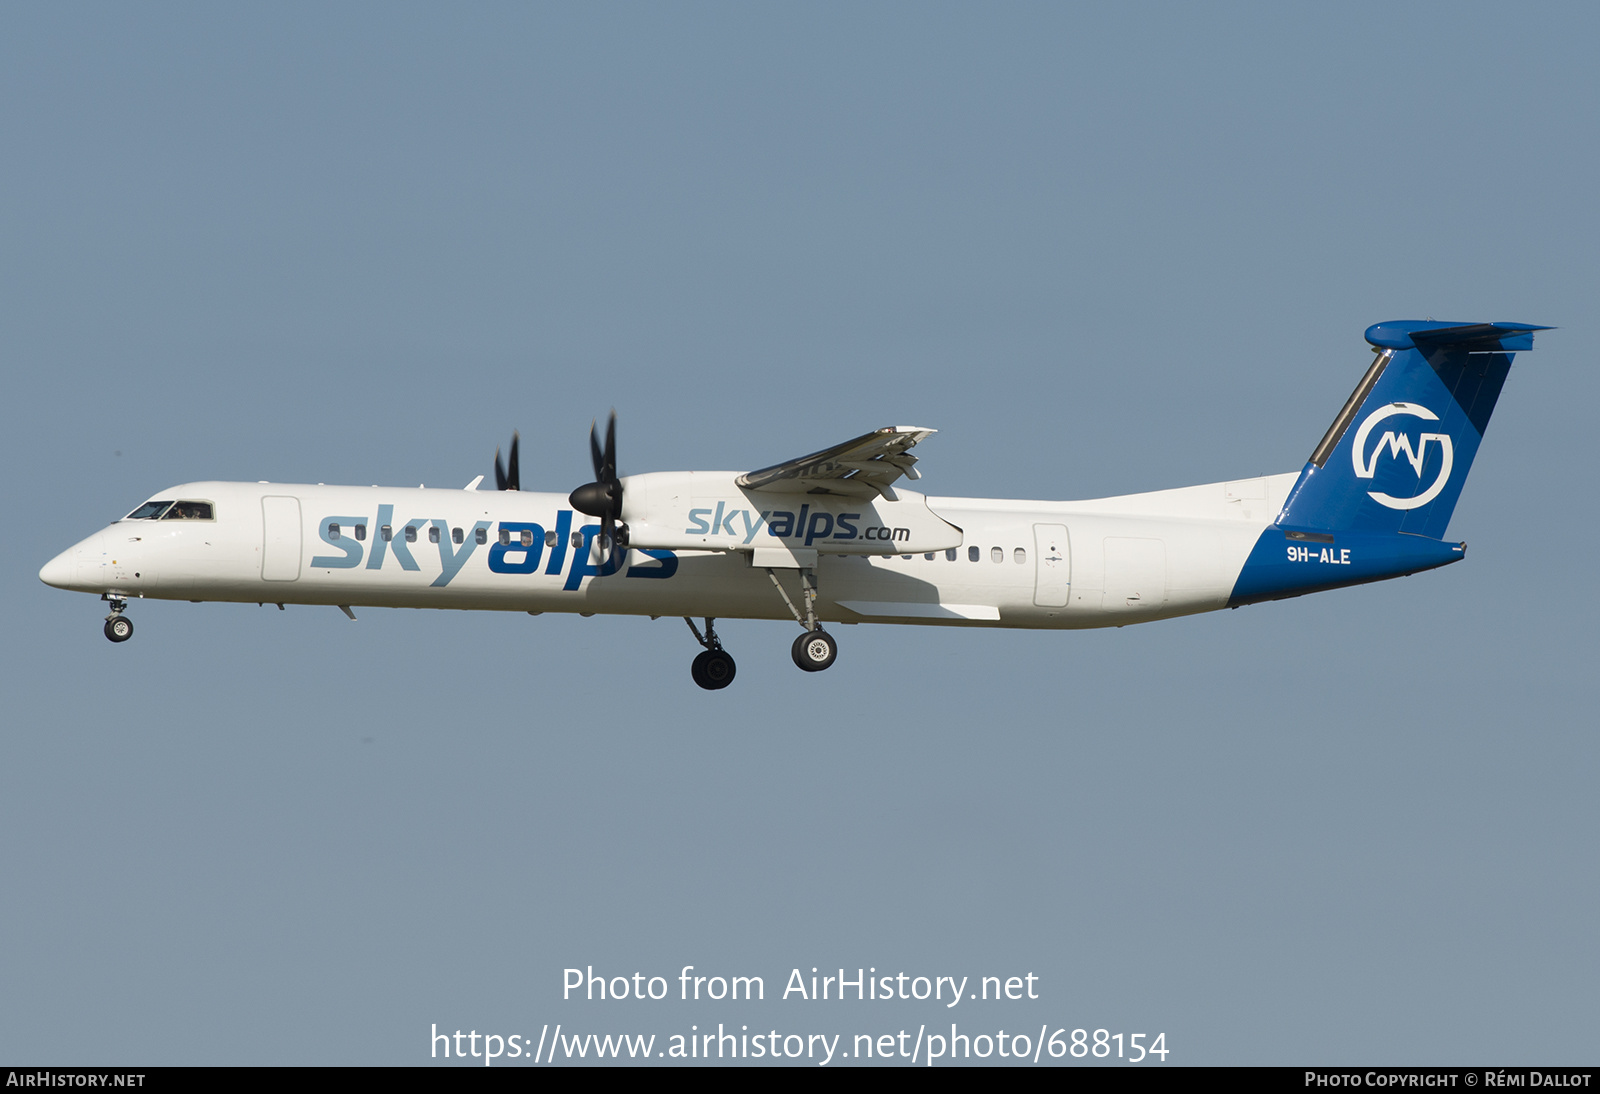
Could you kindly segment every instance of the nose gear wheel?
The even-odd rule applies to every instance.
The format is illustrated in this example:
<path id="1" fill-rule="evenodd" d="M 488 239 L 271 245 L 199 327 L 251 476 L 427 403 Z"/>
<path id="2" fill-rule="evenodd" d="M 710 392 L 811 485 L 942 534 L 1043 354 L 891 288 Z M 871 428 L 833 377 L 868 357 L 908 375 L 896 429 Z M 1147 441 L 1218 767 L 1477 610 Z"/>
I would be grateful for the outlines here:
<path id="1" fill-rule="evenodd" d="M 104 594 L 101 598 L 109 603 L 111 611 L 105 618 L 104 631 L 106 638 L 114 643 L 126 642 L 131 637 L 134 629 L 132 622 L 122 614 L 127 606 L 127 598 L 116 595 Z"/>

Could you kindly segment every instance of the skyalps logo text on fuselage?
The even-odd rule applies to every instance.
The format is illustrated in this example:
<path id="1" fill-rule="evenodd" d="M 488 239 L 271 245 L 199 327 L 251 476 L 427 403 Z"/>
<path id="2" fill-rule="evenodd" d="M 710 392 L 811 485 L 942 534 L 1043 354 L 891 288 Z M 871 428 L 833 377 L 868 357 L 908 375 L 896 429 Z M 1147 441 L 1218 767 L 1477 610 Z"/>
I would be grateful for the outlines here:
<path id="1" fill-rule="evenodd" d="M 670 550 L 643 550 L 647 562 L 622 569 L 624 552 L 612 552 L 598 559 L 592 542 L 601 531 L 600 525 L 573 526 L 574 510 L 557 510 L 548 529 L 538 522 L 478 520 L 469 529 L 437 517 L 415 517 L 396 523 L 393 504 L 379 504 L 370 525 L 377 532 L 368 546 L 369 521 L 365 516 L 327 515 L 316 522 L 320 539 L 337 552 L 311 558 L 311 569 L 354 569 L 381 570 L 390 563 L 403 571 L 422 571 L 413 551 L 423 536 L 438 553 L 440 571 L 430 586 L 444 588 L 459 574 L 479 547 L 486 547 L 485 560 L 489 573 L 516 576 L 565 574 L 564 591 L 576 591 L 587 577 L 601 577 L 623 572 L 626 577 L 662 579 L 676 573 L 677 559 Z"/>
<path id="2" fill-rule="evenodd" d="M 759 513 L 745 508 L 733 508 L 720 501 L 715 508 L 695 508 L 688 511 L 689 526 L 684 529 L 686 535 L 728 536 L 742 546 L 751 546 L 761 534 L 809 548 L 820 539 L 838 542 L 860 541 L 880 543 L 904 542 L 910 540 L 910 529 L 870 524 L 858 527 L 863 518 L 863 512 L 842 512 L 835 514 L 822 509 L 812 512 L 810 504 L 802 504 L 797 511 L 770 509 Z"/>

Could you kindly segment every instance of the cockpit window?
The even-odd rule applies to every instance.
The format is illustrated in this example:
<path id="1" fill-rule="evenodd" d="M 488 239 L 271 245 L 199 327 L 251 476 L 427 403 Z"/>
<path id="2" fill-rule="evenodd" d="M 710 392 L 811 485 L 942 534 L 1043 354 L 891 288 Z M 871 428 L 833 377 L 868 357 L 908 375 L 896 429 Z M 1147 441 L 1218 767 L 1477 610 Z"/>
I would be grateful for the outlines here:
<path id="1" fill-rule="evenodd" d="M 203 501 L 193 501 L 179 500 L 160 518 L 164 520 L 210 520 L 214 519 L 213 507 L 211 503 Z"/>
<path id="2" fill-rule="evenodd" d="M 130 520 L 141 519 L 156 519 L 174 503 L 170 500 L 149 501 L 139 507 L 125 518 Z"/>

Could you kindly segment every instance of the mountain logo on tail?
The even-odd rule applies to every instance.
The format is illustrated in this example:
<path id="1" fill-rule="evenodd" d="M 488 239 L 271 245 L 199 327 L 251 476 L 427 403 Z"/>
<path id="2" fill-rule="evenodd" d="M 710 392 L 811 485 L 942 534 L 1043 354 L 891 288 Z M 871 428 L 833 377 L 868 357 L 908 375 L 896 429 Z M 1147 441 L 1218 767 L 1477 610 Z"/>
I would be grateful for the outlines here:
<path id="1" fill-rule="evenodd" d="M 1396 510 L 1416 509 L 1435 499 L 1447 484 L 1453 469 L 1453 447 L 1451 437 L 1445 433 L 1420 433 L 1414 449 L 1409 433 L 1386 429 L 1369 451 L 1369 436 L 1379 423 L 1393 416 L 1405 415 L 1428 421 L 1439 421 L 1438 416 L 1426 407 L 1416 403 L 1394 402 L 1379 408 L 1366 417 L 1357 430 L 1351 450 L 1355 475 L 1362 479 L 1374 479 L 1379 458 L 1387 451 L 1391 459 L 1403 455 L 1416 472 L 1420 485 L 1429 443 L 1438 443 L 1443 453 L 1437 476 L 1431 484 L 1415 496 L 1400 499 L 1379 491 L 1368 491 L 1369 496 L 1381 505 Z"/>

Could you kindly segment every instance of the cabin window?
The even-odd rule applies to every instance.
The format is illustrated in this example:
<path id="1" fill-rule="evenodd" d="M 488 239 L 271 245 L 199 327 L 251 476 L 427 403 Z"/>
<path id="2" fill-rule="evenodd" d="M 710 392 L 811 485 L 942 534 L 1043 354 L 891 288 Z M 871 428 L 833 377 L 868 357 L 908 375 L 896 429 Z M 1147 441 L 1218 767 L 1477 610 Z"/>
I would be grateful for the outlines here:
<path id="1" fill-rule="evenodd" d="M 364 523 L 357 523 L 354 527 L 356 541 L 363 541 L 366 539 L 367 527 Z"/>
<path id="2" fill-rule="evenodd" d="M 583 538 L 581 532 L 574 531 L 571 535 L 571 546 L 575 549 L 581 549 L 583 544 Z"/>
<path id="3" fill-rule="evenodd" d="M 390 524 L 385 524 L 380 527 L 380 538 L 385 542 L 391 541 L 392 537 L 392 528 Z"/>
<path id="4" fill-rule="evenodd" d="M 925 560 L 931 561 L 935 559 L 935 553 L 927 553 L 923 556 Z"/>
<path id="5" fill-rule="evenodd" d="M 149 501 L 139 507 L 123 519 L 156 519 L 174 503 L 170 500 Z"/>
<path id="6" fill-rule="evenodd" d="M 464 541 L 464 537 L 463 530 L 459 527 L 457 527 L 452 530 L 452 539 L 455 544 L 462 544 Z"/>
<path id="7" fill-rule="evenodd" d="M 416 526 L 408 524 L 404 530 L 404 538 L 407 543 L 415 543 L 417 540 L 417 530 Z"/>
<path id="8" fill-rule="evenodd" d="M 436 544 L 440 542 L 440 529 L 436 526 L 430 526 L 429 531 L 429 541 Z"/>
<path id="9" fill-rule="evenodd" d="M 181 500 L 176 502 L 163 515 L 161 519 L 166 520 L 210 520 L 214 519 L 212 506 L 210 502 Z"/>
<path id="10" fill-rule="evenodd" d="M 546 532 L 545 539 L 545 545 L 548 547 L 555 547 L 557 540 L 557 533 L 552 530 Z"/>
<path id="11" fill-rule="evenodd" d="M 997 563 L 1003 562 L 1004 556 L 1004 552 L 1001 547 L 995 546 L 991 548 L 990 554 L 992 562 Z"/>
<path id="12" fill-rule="evenodd" d="M 524 528 L 520 534 L 520 543 L 525 548 L 533 546 L 533 534 L 531 530 Z"/>
<path id="13" fill-rule="evenodd" d="M 902 560 L 910 560 L 914 557 L 911 555 L 902 555 Z"/>
<path id="14" fill-rule="evenodd" d="M 1020 546 L 1014 549 L 1014 561 L 1018 564 L 1025 564 L 1026 560 L 1026 550 Z"/>
<path id="15" fill-rule="evenodd" d="M 947 561 L 955 561 L 957 558 L 957 550 L 953 548 L 951 549 L 947 549 L 944 553 Z"/>
<path id="16" fill-rule="evenodd" d="M 487 529 L 480 527 L 475 530 L 475 542 L 479 545 L 485 545 L 487 542 Z"/>
<path id="17" fill-rule="evenodd" d="M 978 562 L 980 559 L 980 548 L 974 545 L 968 548 L 968 557 L 970 562 Z"/>
<path id="18" fill-rule="evenodd" d="M 498 533 L 498 541 L 501 546 L 508 546 L 510 543 L 510 534 L 507 529 L 501 528 Z"/>
<path id="19" fill-rule="evenodd" d="M 341 537 L 341 528 L 338 523 L 330 522 L 327 528 L 327 538 L 331 541 L 338 541 Z"/>

